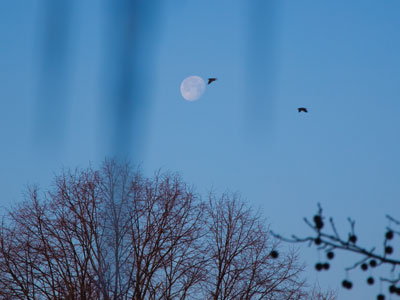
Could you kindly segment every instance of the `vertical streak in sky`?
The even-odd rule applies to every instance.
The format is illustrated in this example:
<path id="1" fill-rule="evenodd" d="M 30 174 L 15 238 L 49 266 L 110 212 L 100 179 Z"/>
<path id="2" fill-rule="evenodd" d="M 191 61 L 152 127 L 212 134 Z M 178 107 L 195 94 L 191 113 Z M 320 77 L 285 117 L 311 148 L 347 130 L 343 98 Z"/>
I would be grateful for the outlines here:
<path id="1" fill-rule="evenodd" d="M 270 131 L 274 121 L 275 97 L 274 91 L 276 82 L 277 72 L 277 49 L 278 19 L 279 7 L 278 0 L 253 0 L 247 2 L 248 8 L 247 33 L 246 78 L 246 97 L 247 127 L 248 131 L 257 135 Z"/>
<path id="2" fill-rule="evenodd" d="M 39 143 L 43 143 L 47 146 L 49 145 L 56 146 L 62 139 L 65 133 L 66 107 L 66 102 L 68 99 L 68 81 L 71 52 L 71 17 L 74 0 L 63 1 L 61 0 L 46 0 L 42 2 L 43 6 L 43 16 L 39 31 L 40 57 L 39 63 L 41 68 L 39 78 L 38 102 L 36 116 L 36 139 Z"/>
<path id="3" fill-rule="evenodd" d="M 161 5 L 159 1 L 127 0 L 109 0 L 107 12 L 108 19 L 105 37 L 106 49 L 104 82 L 106 101 L 105 109 L 106 119 L 110 121 L 106 123 L 106 136 L 110 136 L 111 150 L 114 155 L 134 155 L 140 152 L 145 144 L 146 128 L 146 122 L 150 107 L 149 90 L 152 80 L 154 44 L 158 38 L 157 33 L 158 13 Z"/>

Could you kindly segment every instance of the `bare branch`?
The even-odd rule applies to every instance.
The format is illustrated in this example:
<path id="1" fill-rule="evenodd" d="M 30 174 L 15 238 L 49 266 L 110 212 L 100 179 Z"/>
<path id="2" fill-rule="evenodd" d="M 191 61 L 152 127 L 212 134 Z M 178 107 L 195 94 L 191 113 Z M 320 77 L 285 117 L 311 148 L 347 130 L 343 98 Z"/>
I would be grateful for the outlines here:
<path id="1" fill-rule="evenodd" d="M 346 252 L 350 252 L 359 255 L 359 259 L 351 265 L 345 268 L 346 272 L 359 268 L 364 271 L 370 268 L 374 268 L 385 265 L 391 266 L 391 274 L 395 271 L 396 267 L 400 265 L 400 260 L 391 256 L 393 251 L 392 240 L 395 234 L 400 233 L 390 226 L 386 228 L 386 233 L 384 234 L 383 245 L 380 247 L 381 251 L 377 251 L 377 247 L 373 247 L 369 249 L 357 243 L 357 237 L 355 229 L 355 221 L 348 217 L 349 226 L 348 239 L 341 238 L 333 220 L 333 218 L 329 218 L 331 231 L 332 230 L 333 234 L 323 231 L 324 224 L 323 223 L 322 208 L 318 204 L 318 211 L 314 218 L 314 223 L 311 222 L 304 218 L 306 224 L 313 232 L 316 236 L 299 237 L 293 234 L 290 239 L 274 233 L 274 236 L 280 240 L 292 243 L 301 243 L 308 242 L 309 246 L 314 245 L 319 249 L 326 251 L 328 259 L 333 259 L 335 250 L 340 250 Z M 400 273 L 394 280 L 391 275 L 379 278 L 381 282 L 386 282 L 391 284 L 388 288 L 388 293 L 392 293 L 400 294 L 400 287 L 394 286 L 400 282 Z M 400 222 L 388 215 L 385 217 L 392 223 L 399 226 Z M 345 279 L 342 283 L 343 287 L 351 289 L 352 283 Z M 317 271 L 324 270 L 324 265 L 317 262 L 316 267 Z M 374 284 L 375 280 L 372 277 L 368 277 L 368 284 Z M 328 263 L 326 269 L 330 268 Z"/>

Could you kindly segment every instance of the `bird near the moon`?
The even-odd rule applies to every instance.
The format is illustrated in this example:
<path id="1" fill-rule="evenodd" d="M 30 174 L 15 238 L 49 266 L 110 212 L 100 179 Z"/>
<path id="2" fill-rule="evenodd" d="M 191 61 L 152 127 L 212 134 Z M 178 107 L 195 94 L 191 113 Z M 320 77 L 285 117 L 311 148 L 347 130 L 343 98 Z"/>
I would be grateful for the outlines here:
<path id="1" fill-rule="evenodd" d="M 197 76 L 189 76 L 182 81 L 180 88 L 181 93 L 184 99 L 188 101 L 195 101 L 199 99 L 203 94 L 205 91 L 206 85 L 204 81 L 201 77 Z"/>

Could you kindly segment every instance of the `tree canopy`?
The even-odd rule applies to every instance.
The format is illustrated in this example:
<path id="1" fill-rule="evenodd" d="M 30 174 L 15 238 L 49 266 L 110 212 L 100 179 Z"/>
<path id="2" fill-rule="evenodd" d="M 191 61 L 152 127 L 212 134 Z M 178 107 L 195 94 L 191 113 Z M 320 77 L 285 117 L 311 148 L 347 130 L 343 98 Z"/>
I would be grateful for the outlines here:
<path id="1" fill-rule="evenodd" d="M 334 299 L 333 293 L 323 293 L 316 289 L 309 289 L 302 278 L 302 268 L 295 251 L 279 252 L 277 240 L 272 237 L 264 220 L 247 207 L 238 195 L 226 193 L 220 196 L 210 193 L 204 201 L 178 174 L 158 172 L 151 178 L 144 176 L 140 170 L 112 161 L 106 161 L 98 171 L 92 168 L 65 171 L 54 178 L 54 184 L 49 190 L 41 191 L 35 187 L 29 188 L 23 201 L 3 215 L 0 230 L 0 293 L 3 299 L 136 299 L 212 299 L 216 300 L 231 299 Z"/>

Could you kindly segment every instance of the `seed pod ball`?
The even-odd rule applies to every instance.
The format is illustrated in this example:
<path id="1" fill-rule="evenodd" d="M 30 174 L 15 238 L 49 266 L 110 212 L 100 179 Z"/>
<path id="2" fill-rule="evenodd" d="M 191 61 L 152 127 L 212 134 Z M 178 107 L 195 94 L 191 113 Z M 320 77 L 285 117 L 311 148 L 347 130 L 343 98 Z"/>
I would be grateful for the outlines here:
<path id="1" fill-rule="evenodd" d="M 377 294 L 377 300 L 385 300 L 385 296 L 383 294 L 379 294 L 378 296 Z"/>
<path id="2" fill-rule="evenodd" d="M 350 235 L 349 237 L 349 241 L 352 243 L 356 243 L 357 239 L 356 235 Z"/>
<path id="3" fill-rule="evenodd" d="M 317 271 L 321 271 L 323 268 L 323 264 L 321 263 L 316 263 L 315 268 Z"/>
<path id="4" fill-rule="evenodd" d="M 374 283 L 374 278 L 372 277 L 368 277 L 367 280 L 368 285 L 373 285 Z"/>
<path id="5" fill-rule="evenodd" d="M 342 286 L 347 289 L 351 289 L 352 288 L 352 284 L 351 282 L 347 280 L 343 280 L 342 282 Z"/>
<path id="6" fill-rule="evenodd" d="M 397 288 L 393 285 L 390 285 L 389 287 L 389 291 L 391 294 L 395 293 Z"/>
<path id="7" fill-rule="evenodd" d="M 393 239 L 394 234 L 393 231 L 390 230 L 386 232 L 385 236 L 387 240 L 389 240 Z"/>
<path id="8" fill-rule="evenodd" d="M 313 217 L 315 223 L 323 222 L 322 221 L 322 219 L 320 215 L 314 215 L 314 219 Z"/>
<path id="9" fill-rule="evenodd" d="M 361 268 L 364 272 L 365 271 L 368 269 L 368 265 L 365 263 L 364 262 L 361 266 Z"/>
<path id="10" fill-rule="evenodd" d="M 276 250 L 272 250 L 270 253 L 271 257 L 275 259 L 278 258 L 279 254 Z"/>
<path id="11" fill-rule="evenodd" d="M 377 264 L 376 260 L 372 259 L 369 263 L 371 267 L 376 267 L 377 265 Z"/>
<path id="12" fill-rule="evenodd" d="M 314 241 L 316 245 L 319 245 L 323 242 L 322 241 L 318 236 Z"/>
<path id="13" fill-rule="evenodd" d="M 330 251 L 327 253 L 327 258 L 331 260 L 334 258 L 334 252 Z"/>
<path id="14" fill-rule="evenodd" d="M 317 229 L 322 229 L 323 225 L 323 223 L 322 219 L 320 215 L 315 215 L 313 219 L 314 219 L 314 222 Z"/>
<path id="15" fill-rule="evenodd" d="M 386 246 L 385 249 L 385 253 L 388 254 L 392 254 L 393 252 L 393 248 L 390 246 Z"/>

